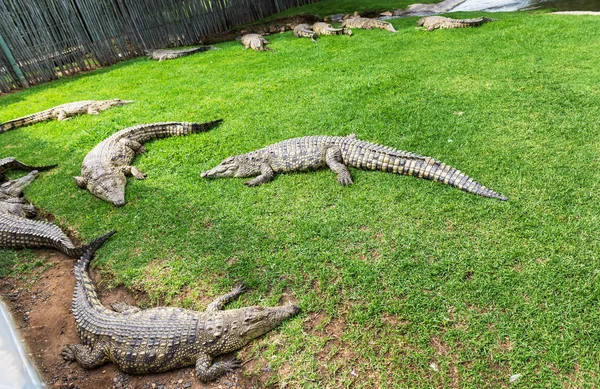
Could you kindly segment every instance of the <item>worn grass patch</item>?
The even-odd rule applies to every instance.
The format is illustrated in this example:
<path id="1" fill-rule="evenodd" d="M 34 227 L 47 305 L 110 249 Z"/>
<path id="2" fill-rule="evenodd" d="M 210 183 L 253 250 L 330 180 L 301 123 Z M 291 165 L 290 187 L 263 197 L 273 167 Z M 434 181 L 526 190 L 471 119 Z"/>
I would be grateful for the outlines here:
<path id="1" fill-rule="evenodd" d="M 243 352 L 258 359 L 247 373 L 259 375 L 266 363 L 272 372 L 268 382 L 284 382 L 293 387 L 459 387 L 463 388 L 508 387 L 510 374 L 523 374 L 516 387 L 599 386 L 599 208 L 600 31 L 595 18 L 521 13 L 493 15 L 500 20 L 480 28 L 428 32 L 414 30 L 415 18 L 391 21 L 399 32 L 357 30 L 352 37 L 322 37 L 315 43 L 286 33 L 269 37 L 276 52 L 247 52 L 236 42 L 219 44 L 217 50 L 160 63 L 143 58 L 0 97 L 1 122 L 70 101 L 112 98 L 133 99 L 135 104 L 63 122 L 47 122 L 0 135 L 0 152 L 35 164 L 60 163 L 60 167 L 42 175 L 26 192 L 29 199 L 87 240 L 115 227 L 119 232 L 100 250 L 96 265 L 114 281 L 146 292 L 150 303 L 165 302 L 197 308 L 242 280 L 251 290 L 232 306 L 297 301 L 304 313 Z M 267 185 L 249 189 L 239 179 L 203 180 L 199 174 L 227 157 L 296 136 L 320 134 L 345 135 L 354 132 L 363 139 L 431 156 L 456 167 L 509 198 L 508 203 L 481 198 L 444 185 L 386 173 L 351 170 L 356 185 L 342 188 L 330 171 L 281 175 Z M 110 134 L 128 126 L 159 121 L 204 121 L 223 118 L 225 123 L 208 133 L 156 141 L 134 163 L 149 176 L 145 181 L 128 180 L 126 207 L 116 209 L 76 187 L 73 181 L 87 152 Z M 1 250 L 2 275 L 16 262 L 20 268 L 32 258 Z"/>

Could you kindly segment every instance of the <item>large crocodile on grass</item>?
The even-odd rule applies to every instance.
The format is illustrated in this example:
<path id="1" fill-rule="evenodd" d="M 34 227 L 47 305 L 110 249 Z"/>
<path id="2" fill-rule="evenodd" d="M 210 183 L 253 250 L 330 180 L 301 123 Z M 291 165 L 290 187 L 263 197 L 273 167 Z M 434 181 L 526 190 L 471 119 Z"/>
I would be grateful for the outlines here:
<path id="1" fill-rule="evenodd" d="M 56 119 L 60 121 L 65 120 L 77 115 L 86 114 L 96 115 L 103 111 L 113 107 L 123 106 L 132 102 L 127 100 L 114 99 L 110 100 L 91 100 L 75 102 L 60 105 L 40 112 L 19 118 L 0 124 L 0 133 L 2 133 L 17 128 L 40 122 Z"/>
<path id="2" fill-rule="evenodd" d="M 252 49 L 256 51 L 274 51 L 265 45 L 271 44 L 263 36 L 259 34 L 252 33 L 250 34 L 246 34 L 238 38 L 237 38 L 242 44 L 247 49 Z"/>
<path id="3" fill-rule="evenodd" d="M 17 170 L 34 171 L 32 170 L 42 171 L 52 169 L 58 165 L 36 166 L 30 166 L 23 163 L 19 161 L 13 157 L 7 157 L 0 159 L 0 182 L 3 182 L 5 179 L 5 173 L 11 170 Z"/>
<path id="4" fill-rule="evenodd" d="M 432 31 L 436 29 L 452 29 L 456 28 L 477 27 L 481 26 L 485 23 L 494 21 L 497 19 L 494 19 L 483 17 L 471 19 L 455 19 L 439 16 L 430 16 L 422 18 L 417 21 L 417 25 L 424 27 L 428 31 Z"/>
<path id="5" fill-rule="evenodd" d="M 342 21 L 342 27 L 345 28 L 371 29 L 376 28 L 383 29 L 394 33 L 397 32 L 391 23 L 384 21 L 376 19 L 364 18 L 362 17 L 352 16 Z"/>
<path id="6" fill-rule="evenodd" d="M 112 305 L 113 310 L 107 309 L 101 304 L 94 285 L 88 273 L 89 264 L 94 254 L 91 250 L 82 256 L 75 266 L 76 282 L 72 308 L 82 344 L 68 345 L 60 353 L 66 361 L 77 361 L 84 369 L 91 369 L 112 361 L 122 371 L 132 374 L 155 373 L 195 365 L 195 374 L 203 382 L 212 381 L 242 365 L 238 359 L 213 361 L 214 357 L 235 351 L 276 327 L 285 320 L 299 313 L 300 309 L 297 305 L 270 307 L 254 306 L 228 310 L 222 310 L 225 305 L 238 297 L 246 290 L 240 286 L 213 301 L 203 313 L 180 308 L 164 307 L 143 310 L 120 303 Z"/>
<path id="7" fill-rule="evenodd" d="M 314 41 L 315 41 L 314 36 L 315 38 L 315 31 L 312 30 L 310 25 L 305 23 L 301 23 L 294 27 L 293 32 L 294 36 L 301 38 L 304 37 L 309 38 Z"/>
<path id="8" fill-rule="evenodd" d="M 356 135 L 353 134 L 345 137 L 333 136 L 311 136 L 286 140 L 255 151 L 227 158 L 214 168 L 202 173 L 202 177 L 210 178 L 225 177 L 257 177 L 244 183 L 249 186 L 256 186 L 271 181 L 276 173 L 318 169 L 327 166 L 338 175 L 338 181 L 343 185 L 353 184 L 348 166 L 362 169 L 377 170 L 424 178 L 453 186 L 470 193 L 501 200 L 508 200 L 505 196 L 492 191 L 458 170 L 432 158 L 356 139 Z"/>
<path id="9" fill-rule="evenodd" d="M 180 136 L 207 131 L 223 120 L 219 120 L 203 123 L 168 122 L 140 125 L 121 130 L 101 142 L 86 155 L 82 164 L 81 176 L 75 177 L 75 181 L 78 186 L 89 191 L 96 196 L 117 206 L 125 205 L 125 196 L 126 176 L 131 175 L 140 180 L 146 179 L 146 175 L 130 164 L 135 156 L 146 151 L 142 143 L 155 139 L 173 136 Z"/>
<path id="10" fill-rule="evenodd" d="M 200 52 L 211 50 L 216 50 L 217 48 L 213 46 L 201 46 L 185 49 L 155 49 L 146 51 L 148 58 L 160 61 L 178 58 Z"/>

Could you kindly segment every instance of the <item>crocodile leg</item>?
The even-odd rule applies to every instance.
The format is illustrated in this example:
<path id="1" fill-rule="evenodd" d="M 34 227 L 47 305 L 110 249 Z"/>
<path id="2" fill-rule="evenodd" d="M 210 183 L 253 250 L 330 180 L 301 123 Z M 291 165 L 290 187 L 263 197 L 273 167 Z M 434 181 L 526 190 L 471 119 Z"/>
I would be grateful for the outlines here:
<path id="1" fill-rule="evenodd" d="M 212 358 L 207 354 L 199 354 L 196 364 L 196 376 L 203 382 L 207 382 L 212 381 L 220 377 L 228 372 L 230 372 L 237 368 L 241 367 L 241 362 L 236 359 L 228 361 L 221 361 L 211 364 Z"/>
<path id="2" fill-rule="evenodd" d="M 81 188 L 84 189 L 88 188 L 87 187 L 87 180 L 84 178 L 80 176 L 76 176 L 75 179 L 76 185 Z"/>
<path id="3" fill-rule="evenodd" d="M 138 180 L 142 180 L 146 179 L 147 175 L 139 170 L 137 167 L 133 166 L 124 166 L 122 172 L 127 176 L 131 175 L 138 179 Z"/>
<path id="4" fill-rule="evenodd" d="M 60 110 L 58 114 L 57 119 L 59 121 L 64 121 L 70 119 L 70 118 L 65 110 Z"/>
<path id="5" fill-rule="evenodd" d="M 136 141 L 130 139 L 124 138 L 123 138 L 119 140 L 119 142 L 133 150 L 136 154 L 140 154 L 145 152 L 147 151 L 142 144 Z"/>
<path id="6" fill-rule="evenodd" d="M 234 300 L 247 291 L 244 285 L 239 285 L 230 292 L 226 294 L 219 297 L 209 304 L 205 312 L 212 312 L 217 311 L 223 309 L 226 304 Z"/>
<path id="7" fill-rule="evenodd" d="M 342 162 L 341 150 L 337 147 L 331 147 L 327 149 L 325 157 L 325 161 L 327 165 L 334 173 L 338 174 L 338 182 L 343 185 L 349 185 L 353 183 L 352 178 L 348 169 Z"/>
<path id="8" fill-rule="evenodd" d="M 258 186 L 268 182 L 272 180 L 274 176 L 274 172 L 270 165 L 265 162 L 260 165 L 261 174 L 253 179 L 243 183 L 248 186 Z"/>
<path id="9" fill-rule="evenodd" d="M 133 306 L 131 306 L 123 302 L 115 302 L 110 305 L 113 310 L 122 314 L 131 314 L 136 313 L 141 311 L 141 309 L 137 307 Z"/>
<path id="10" fill-rule="evenodd" d="M 28 204 L 23 207 L 23 211 L 25 215 L 25 217 L 30 218 L 32 218 L 36 216 L 37 214 L 37 209 L 32 204 Z"/>
<path id="11" fill-rule="evenodd" d="M 100 112 L 97 108 L 92 105 L 87 109 L 87 113 L 91 115 L 98 115 Z"/>
<path id="12" fill-rule="evenodd" d="M 61 355 L 65 361 L 77 361 L 84 369 L 91 369 L 102 365 L 108 362 L 109 359 L 105 352 L 105 342 L 98 342 L 93 348 L 82 344 L 68 345 L 62 350 Z"/>

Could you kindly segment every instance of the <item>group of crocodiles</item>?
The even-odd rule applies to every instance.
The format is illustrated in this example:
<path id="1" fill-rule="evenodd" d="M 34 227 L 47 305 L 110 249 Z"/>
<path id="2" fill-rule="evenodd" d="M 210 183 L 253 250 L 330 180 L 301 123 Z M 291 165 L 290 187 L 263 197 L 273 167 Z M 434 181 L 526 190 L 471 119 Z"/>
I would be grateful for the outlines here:
<path id="1" fill-rule="evenodd" d="M 45 247 L 57 249 L 69 256 L 75 258 L 79 257 L 88 250 L 99 246 L 107 237 L 106 235 L 95 240 L 86 246 L 76 247 L 66 234 L 56 225 L 40 220 L 32 220 L 37 214 L 37 210 L 22 197 L 24 188 L 32 182 L 38 175 L 39 171 L 48 170 L 56 166 L 29 166 L 11 157 L 0 160 L 0 247 L 7 248 L 28 248 Z M 30 171 L 27 175 L 18 179 L 5 181 L 4 174 L 13 169 Z"/>
<path id="2" fill-rule="evenodd" d="M 70 257 L 79 258 L 75 266 L 76 283 L 72 307 L 82 344 L 66 346 L 60 354 L 66 361 L 76 361 L 87 370 L 111 361 L 122 371 L 138 374 L 159 372 L 194 365 L 196 376 L 203 382 L 211 381 L 240 366 L 239 360 L 213 361 L 216 356 L 237 350 L 301 311 L 295 304 L 276 307 L 249 307 L 223 311 L 224 306 L 241 295 L 246 289 L 240 286 L 213 301 L 204 312 L 165 307 L 144 310 L 116 302 L 110 310 L 101 304 L 88 272 L 90 262 L 101 245 L 113 235 L 111 231 L 83 246 L 76 246 L 58 226 L 44 221 L 32 219 L 37 215 L 36 208 L 23 197 L 23 189 L 42 172 L 56 166 L 29 166 L 13 158 L 0 159 L 0 248 L 48 247 L 58 249 Z M 310 136 L 286 140 L 257 150 L 227 158 L 215 167 L 202 173 L 202 178 L 235 177 L 252 177 L 245 185 L 257 186 L 271 181 L 276 173 L 312 170 L 327 167 L 337 174 L 338 182 L 343 185 L 353 184 L 348 167 L 389 172 L 437 181 L 483 197 L 506 200 L 505 196 L 487 188 L 458 170 L 432 158 L 360 140 L 352 134 L 347 136 Z M 155 139 L 204 132 L 218 125 L 222 119 L 201 123 L 170 122 L 139 125 L 121 130 L 99 143 L 84 157 L 80 176 L 75 177 L 75 183 L 99 198 L 117 206 L 125 205 L 125 189 L 128 175 L 144 180 L 147 176 L 131 164 L 136 155 L 145 152 L 144 143 Z M 75 115 L 86 113 L 96 114 L 111 107 L 126 105 L 132 101 L 114 99 L 101 101 L 84 101 L 66 104 L 1 124 L 0 132 L 51 119 L 65 120 Z M 391 24 L 377 20 L 356 17 L 347 19 L 339 30 L 326 23 L 300 25 L 293 31 L 296 36 L 313 38 L 320 35 L 352 34 L 351 28 L 381 28 L 395 32 Z M 418 24 L 428 29 L 462 27 L 481 24 L 489 20 L 485 18 L 457 21 L 446 18 L 434 17 L 420 19 Z M 247 48 L 262 50 L 268 42 L 259 34 L 247 34 L 240 39 Z M 147 54 L 159 61 L 210 49 L 205 47 L 201 49 L 181 50 L 177 53 L 154 51 Z M 28 175 L 10 181 L 4 174 L 11 170 L 26 170 Z"/>
<path id="3" fill-rule="evenodd" d="M 314 41 L 316 37 L 323 35 L 353 35 L 352 28 L 357 29 L 383 29 L 395 33 L 397 31 L 391 23 L 377 19 L 360 17 L 360 15 L 353 15 L 342 20 L 341 28 L 335 28 L 330 24 L 323 22 L 317 22 L 312 25 L 305 23 L 298 24 L 293 29 L 293 33 L 296 37 L 303 38 L 309 38 Z M 438 16 L 431 16 L 422 18 L 417 21 L 417 25 L 424 28 L 429 31 L 436 29 L 446 29 L 470 27 L 476 27 L 494 20 L 489 18 L 461 19 L 461 20 Z M 192 48 L 176 50 L 166 49 L 148 50 L 147 54 L 149 58 L 161 61 L 167 59 L 177 58 L 199 52 L 215 49 L 213 46 L 201 46 Z M 271 43 L 259 33 L 248 33 L 237 38 L 246 49 L 251 49 L 257 51 L 274 51 L 266 46 Z"/>

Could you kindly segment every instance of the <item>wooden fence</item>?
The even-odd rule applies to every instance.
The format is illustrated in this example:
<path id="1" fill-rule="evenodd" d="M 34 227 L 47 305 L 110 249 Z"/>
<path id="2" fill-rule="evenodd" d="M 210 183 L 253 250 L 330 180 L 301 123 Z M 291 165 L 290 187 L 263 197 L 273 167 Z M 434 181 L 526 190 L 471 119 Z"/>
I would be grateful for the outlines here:
<path id="1" fill-rule="evenodd" d="M 202 36 L 225 31 L 287 9 L 318 1 L 314 0 L 33 0 L 0 0 L 0 93 L 55 79 L 61 76 L 112 64 L 144 54 L 144 49 L 168 47 L 193 44 Z"/>

